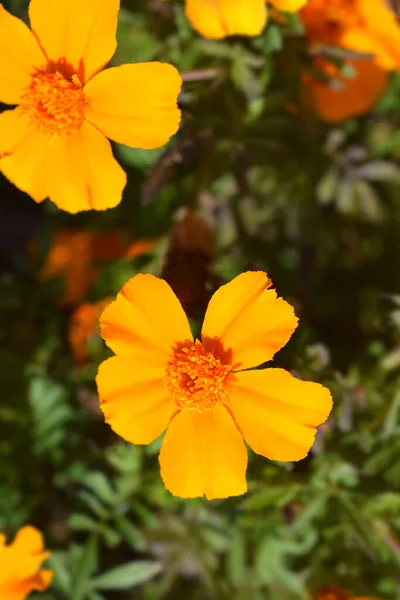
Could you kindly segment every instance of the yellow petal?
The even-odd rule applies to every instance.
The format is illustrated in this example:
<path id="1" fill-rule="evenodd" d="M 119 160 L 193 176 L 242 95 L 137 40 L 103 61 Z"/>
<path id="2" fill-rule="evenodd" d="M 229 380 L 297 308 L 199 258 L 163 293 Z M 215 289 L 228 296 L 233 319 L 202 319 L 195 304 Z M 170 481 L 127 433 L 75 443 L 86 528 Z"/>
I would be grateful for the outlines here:
<path id="1" fill-rule="evenodd" d="M 234 368 L 244 369 L 257 366 L 273 358 L 274 354 L 285 345 L 296 328 L 298 321 L 291 306 L 281 298 L 277 298 L 275 290 L 267 290 L 272 283 L 264 272 L 247 272 L 238 276 L 234 280 L 220 288 L 211 299 L 206 313 L 202 331 L 202 337 L 205 348 L 213 348 L 212 339 L 220 340 L 225 351 L 233 350 L 233 362 Z"/>
<path id="2" fill-rule="evenodd" d="M 79 75 L 82 81 L 87 81 L 107 64 L 115 52 L 116 46 L 116 32 L 120 0 L 30 0 L 29 14 L 32 28 L 49 59 L 56 62 L 61 60 L 72 66 Z"/>
<path id="3" fill-rule="evenodd" d="M 319 384 L 299 380 L 283 369 L 266 369 L 255 371 L 249 371 L 236 374 L 238 385 L 231 394 L 227 402 L 227 406 L 244 438 L 249 445 L 255 452 L 273 460 L 282 461 L 296 461 L 306 457 L 314 441 L 317 426 L 325 422 L 332 408 L 331 394 L 328 389 Z"/>
<path id="4" fill-rule="evenodd" d="M 388 12 L 385 7 L 385 11 L 376 16 L 376 20 L 371 28 L 361 28 L 354 27 L 345 29 L 339 40 L 340 45 L 346 48 L 362 53 L 370 54 L 374 55 L 374 60 L 377 65 L 384 69 L 393 70 L 400 68 L 400 27 L 394 19 L 387 22 L 385 16 Z M 380 26 L 380 19 L 384 20 L 385 26 Z"/>
<path id="5" fill-rule="evenodd" d="M 133 64 L 107 69 L 95 77 L 85 86 L 84 91 L 88 102 L 85 109 L 86 118 L 109 138 L 119 143 L 138 148 L 149 149 L 163 146 L 179 128 L 181 114 L 177 106 L 177 100 L 181 87 L 182 80 L 177 70 L 168 64 L 154 62 L 150 63 Z"/>
<path id="6" fill-rule="evenodd" d="M 177 342 L 193 339 L 189 324 L 181 305 L 169 285 L 163 280 L 148 274 L 139 274 L 127 282 L 115 300 L 105 310 L 100 319 L 101 331 L 103 337 L 108 345 L 115 353 L 131 358 L 133 365 L 137 359 L 139 365 L 142 358 L 149 357 L 164 369 L 173 348 Z"/>
<path id="7" fill-rule="evenodd" d="M 121 201 L 122 193 L 126 183 L 126 174 L 115 159 L 109 141 L 89 123 L 85 123 L 77 133 L 61 136 L 55 135 L 51 141 L 49 157 L 47 167 L 47 187 L 49 197 L 58 207 L 71 213 L 87 210 L 103 210 L 114 207 Z"/>
<path id="8" fill-rule="evenodd" d="M 247 453 L 243 440 L 230 415 L 223 406 L 217 405 L 211 410 L 201 413 L 184 408 L 171 422 L 165 435 L 160 454 L 161 475 L 166 488 L 174 495 L 185 498 L 197 497 L 205 495 L 209 500 L 244 494 L 247 489 L 245 474 L 247 463 Z"/>
<path id="9" fill-rule="evenodd" d="M 143 359 L 137 362 L 130 359 L 115 356 L 107 360 L 100 365 L 97 380 L 101 408 L 104 414 L 105 419 L 116 433 L 128 441 L 135 444 L 148 444 L 157 438 L 167 427 L 176 409 L 162 381 L 166 371 L 155 361 Z"/>
<path id="10" fill-rule="evenodd" d="M 308 0 L 269 0 L 272 5 L 276 8 L 282 11 L 289 12 L 296 12 L 307 4 Z"/>
<path id="11" fill-rule="evenodd" d="M 227 36 L 238 35 L 256 36 L 262 32 L 267 22 L 267 10 L 265 0 L 186 0 L 185 10 L 187 17 L 195 30 L 205 37 L 211 39 L 219 39 Z"/>
<path id="12" fill-rule="evenodd" d="M 21 95 L 29 85 L 31 80 L 31 75 L 35 67 L 45 66 L 46 60 L 34 36 L 27 26 L 19 19 L 7 12 L 1 4 L 0 6 L 0 101 L 9 104 L 18 104 L 20 100 Z"/>
<path id="13" fill-rule="evenodd" d="M 47 196 L 45 176 L 45 170 L 50 142 L 51 138 L 33 129 L 25 116 L 21 115 L 17 108 L 0 114 L 0 170 L 17 187 L 28 194 L 37 202 L 43 201 Z"/>

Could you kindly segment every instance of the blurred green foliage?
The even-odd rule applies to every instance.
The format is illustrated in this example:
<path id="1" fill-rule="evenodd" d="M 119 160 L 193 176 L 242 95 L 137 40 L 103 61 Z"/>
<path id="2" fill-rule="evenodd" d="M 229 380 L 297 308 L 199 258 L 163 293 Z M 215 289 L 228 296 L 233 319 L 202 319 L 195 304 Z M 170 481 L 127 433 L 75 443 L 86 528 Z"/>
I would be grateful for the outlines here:
<path id="1" fill-rule="evenodd" d="M 180 2 L 125 0 L 120 16 L 119 47 L 113 63 L 158 60 L 174 63 L 184 74 L 182 129 L 166 148 L 149 152 L 121 147 L 114 148 L 130 179 L 121 205 L 114 210 L 70 216 L 46 202 L 39 216 L 38 251 L 33 261 L 24 244 L 11 251 L 0 279 L 0 375 L 2 394 L 0 406 L 0 529 L 10 534 L 28 521 L 42 529 L 53 554 L 48 564 L 56 573 L 51 589 L 40 596 L 43 600 L 164 599 L 307 600 L 319 585 L 339 585 L 355 595 L 376 596 L 390 600 L 400 599 L 400 243 L 400 111 L 400 77 L 394 76 L 386 95 L 374 113 L 331 128 L 299 107 L 299 82 L 308 54 L 297 17 L 291 17 L 282 29 L 271 21 L 263 36 L 252 40 L 206 41 L 190 29 Z M 97 365 L 107 354 L 98 336 L 90 343 L 88 364 L 75 365 L 67 337 L 72 307 L 58 308 L 63 282 L 41 280 L 40 274 L 54 232 L 68 226 L 94 232 L 123 230 L 129 239 L 159 238 L 157 249 L 143 257 L 107 261 L 86 298 L 93 301 L 115 294 L 126 280 L 139 271 L 160 274 L 171 228 L 185 206 L 198 212 L 213 226 L 216 240 L 212 271 L 225 282 L 245 269 L 266 269 L 281 295 L 293 303 L 300 318 L 300 329 L 275 361 L 304 378 L 325 383 L 334 393 L 335 409 L 326 426 L 322 427 L 310 456 L 297 464 L 276 464 L 251 454 L 248 495 L 224 501 L 182 500 L 172 497 L 162 486 L 157 458 L 160 441 L 146 447 L 134 447 L 116 438 L 99 413 L 94 381 Z M 15 14 L 26 16 L 26 0 L 4 2 Z"/>

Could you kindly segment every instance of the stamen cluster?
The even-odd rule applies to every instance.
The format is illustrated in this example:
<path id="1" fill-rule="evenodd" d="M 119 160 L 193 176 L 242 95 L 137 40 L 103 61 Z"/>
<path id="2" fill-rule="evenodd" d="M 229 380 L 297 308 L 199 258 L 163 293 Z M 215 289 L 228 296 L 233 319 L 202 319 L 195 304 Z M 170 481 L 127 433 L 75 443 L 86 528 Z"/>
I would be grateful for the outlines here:
<path id="1" fill-rule="evenodd" d="M 44 133 L 52 134 L 57 133 L 71 133 L 79 130 L 83 123 L 84 117 L 85 98 L 79 78 L 76 74 L 68 77 L 58 70 L 51 72 L 37 72 L 33 77 L 30 85 L 22 97 L 20 105 L 21 111 L 29 116 L 33 124 Z"/>
<path id="2" fill-rule="evenodd" d="M 179 346 L 168 364 L 166 375 L 165 384 L 178 409 L 187 408 L 201 413 L 211 409 L 219 402 L 226 398 L 235 381 L 235 377 L 230 364 L 223 364 L 220 358 L 215 356 L 214 352 L 206 352 L 201 342 L 196 339 L 196 343 L 188 342 Z"/>

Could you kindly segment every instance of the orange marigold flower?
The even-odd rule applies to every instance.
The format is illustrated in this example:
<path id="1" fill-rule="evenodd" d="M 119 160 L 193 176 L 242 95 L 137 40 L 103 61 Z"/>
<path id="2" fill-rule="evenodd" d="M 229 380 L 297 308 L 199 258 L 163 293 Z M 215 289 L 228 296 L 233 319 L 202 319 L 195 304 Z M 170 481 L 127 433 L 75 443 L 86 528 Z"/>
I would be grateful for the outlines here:
<path id="1" fill-rule="evenodd" d="M 50 553 L 44 550 L 43 539 L 39 531 L 30 526 L 25 526 L 17 533 L 13 542 L 7 546 L 5 536 L 0 533 L 0 597 L 5 600 L 25 600 L 32 590 L 43 591 L 48 588 L 52 579 L 52 571 L 40 568 L 42 563 L 49 557 Z"/>
<path id="2" fill-rule="evenodd" d="M 120 0 L 104 0 L 100 2 L 83 2 L 79 0 L 31 0 L 29 10 L 31 29 L 0 6 L 0 102 L 19 106 L 0 115 L 0 170 L 18 187 L 39 203 L 48 197 L 60 208 L 72 213 L 91 209 L 102 210 L 116 206 L 120 202 L 126 181 L 126 175 L 113 156 L 108 138 L 116 142 L 138 148 L 150 149 L 163 146 L 178 129 L 180 120 L 177 98 L 181 87 L 181 77 L 173 66 L 160 63 L 129 64 L 102 70 L 114 53 L 116 46 L 116 30 Z"/>
<path id="3" fill-rule="evenodd" d="M 210 39 L 220 39 L 229 36 L 236 35 L 257 36 L 262 32 L 267 22 L 268 14 L 266 0 L 186 0 L 185 11 L 188 18 L 194 28 L 203 36 Z M 295 12 L 305 5 L 308 0 L 269 0 L 273 6 L 283 11 Z"/>
<path id="4" fill-rule="evenodd" d="M 101 408 L 107 421 L 116 433 L 133 444 L 149 444 L 167 429 L 160 453 L 161 474 L 166 488 L 175 495 L 187 498 L 205 495 L 209 499 L 245 494 L 247 454 L 243 438 L 255 452 L 274 460 L 295 461 L 305 458 L 313 443 L 317 426 L 326 420 L 332 405 L 330 391 L 318 384 L 299 380 L 283 369 L 248 370 L 272 359 L 275 353 L 286 344 L 296 327 L 298 321 L 291 306 L 270 289 L 271 282 L 264 272 L 248 272 L 240 275 L 216 292 L 209 303 L 202 329 L 201 340 L 194 340 L 185 314 L 180 303 L 166 282 L 151 275 L 138 275 L 127 282 L 117 297 L 106 309 L 100 319 L 102 336 L 116 355 L 101 364 L 97 378 Z"/>
<path id="5" fill-rule="evenodd" d="M 327 586 L 320 589 L 313 598 L 316 600 L 379 600 L 378 598 L 368 597 L 362 596 L 364 597 L 350 597 L 348 593 L 344 590 L 336 587 Z"/>
<path id="6" fill-rule="evenodd" d="M 63 277 L 63 293 L 58 302 L 60 306 L 75 306 L 83 302 L 87 296 L 90 288 L 101 272 L 101 262 L 124 258 L 134 258 L 151 252 L 157 244 L 157 240 L 139 239 L 133 242 L 127 241 L 119 231 L 111 231 L 104 233 L 94 233 L 89 231 L 72 229 L 60 229 L 54 233 L 46 260 L 40 275 L 41 280 L 47 280 L 58 277 Z M 37 253 L 37 245 L 34 241 L 30 246 L 29 250 L 33 256 Z"/>
<path id="7" fill-rule="evenodd" d="M 87 362 L 88 356 L 88 342 L 90 338 L 100 333 L 99 324 L 99 319 L 102 313 L 112 300 L 112 298 L 106 298 L 94 303 L 86 303 L 77 308 L 72 314 L 68 334 L 68 340 L 71 347 L 72 353 L 75 359 L 78 364 Z"/>
<path id="8" fill-rule="evenodd" d="M 381 67 L 388 70 L 400 68 L 400 28 L 395 15 L 385 0 L 310 0 L 301 11 L 300 16 L 308 35 L 309 39 L 313 42 L 335 45 L 357 52 L 374 55 L 374 61 Z"/>
<path id="9" fill-rule="evenodd" d="M 354 77 L 348 78 L 344 76 L 335 65 L 326 61 L 318 60 L 318 65 L 326 76 L 327 81 L 314 79 L 310 73 L 304 77 L 304 83 L 310 95 L 311 101 L 315 109 L 322 119 L 331 123 L 338 123 L 352 117 L 358 116 L 370 111 L 386 90 L 388 83 L 388 73 L 371 60 L 352 59 L 348 61 L 355 71 Z"/>

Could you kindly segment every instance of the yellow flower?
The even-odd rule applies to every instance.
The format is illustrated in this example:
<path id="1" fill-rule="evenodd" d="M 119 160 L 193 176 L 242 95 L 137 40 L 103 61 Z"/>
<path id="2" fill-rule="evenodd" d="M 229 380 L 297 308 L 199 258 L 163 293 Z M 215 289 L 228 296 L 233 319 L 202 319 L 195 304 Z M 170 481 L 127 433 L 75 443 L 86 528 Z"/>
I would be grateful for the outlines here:
<path id="1" fill-rule="evenodd" d="M 30 526 L 26 526 L 19 530 L 14 540 L 10 545 L 6 546 L 6 539 L 4 535 L 0 534 L 0 598 L 3 600 L 24 600 L 32 590 L 44 591 L 49 586 L 53 575 L 51 571 L 40 568 L 42 563 L 49 557 L 50 553 L 44 550 L 42 535 L 34 528 Z"/>
<path id="2" fill-rule="evenodd" d="M 160 63 L 130 64 L 102 70 L 115 52 L 119 0 L 86 1 L 78 0 L 31 0 L 29 10 L 31 29 L 0 6 L 0 102 L 19 106 L 0 115 L 0 170 L 18 187 L 39 203 L 48 197 L 60 208 L 73 213 L 91 209 L 101 210 L 115 206 L 120 202 L 126 181 L 126 175 L 114 158 L 108 139 L 133 147 L 149 149 L 164 145 L 178 129 L 180 118 L 177 102 L 182 80 L 174 66 Z"/>
<path id="3" fill-rule="evenodd" d="M 220 39 L 228 36 L 237 35 L 257 36 L 262 32 L 267 22 L 268 12 L 265 0 L 186 0 L 185 11 L 187 16 L 193 27 L 203 36 L 210 39 Z M 304 6 L 308 0 L 269 0 L 273 6 L 284 11 L 295 12 Z"/>
<path id="4" fill-rule="evenodd" d="M 271 282 L 264 272 L 248 272 L 239 276 L 216 292 L 209 303 L 202 329 L 201 340 L 194 341 L 187 318 L 178 300 L 166 282 L 151 275 L 138 275 L 127 282 L 114 302 L 107 307 L 100 320 L 102 336 L 116 355 L 100 365 L 97 381 L 101 407 L 106 420 L 115 432 L 133 444 L 149 444 L 167 429 L 160 454 L 161 474 L 167 489 L 177 496 L 219 498 L 243 494 L 247 489 L 245 475 L 247 463 L 247 454 L 243 438 L 255 452 L 274 460 L 295 461 L 305 457 L 313 444 L 317 426 L 326 420 L 332 405 L 330 391 L 318 384 L 300 381 L 283 369 L 248 370 L 274 358 L 274 354 L 287 343 L 297 325 L 297 319 L 291 306 L 270 289 Z"/>

